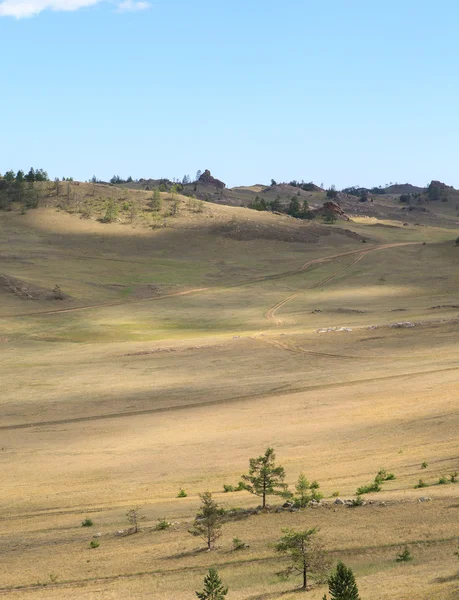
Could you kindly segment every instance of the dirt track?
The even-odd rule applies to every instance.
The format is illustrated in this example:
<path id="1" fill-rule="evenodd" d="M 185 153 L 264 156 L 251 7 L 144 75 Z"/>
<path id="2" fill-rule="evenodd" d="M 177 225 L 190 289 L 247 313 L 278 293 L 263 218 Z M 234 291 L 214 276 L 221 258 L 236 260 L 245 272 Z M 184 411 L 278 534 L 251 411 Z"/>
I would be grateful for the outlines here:
<path id="1" fill-rule="evenodd" d="M 326 284 L 343 270 L 348 268 L 360 260 L 366 254 L 373 251 L 397 247 L 420 244 L 417 242 L 405 242 L 403 243 L 386 244 L 366 249 L 365 251 L 357 250 L 349 251 L 309 261 L 304 264 L 299 268 L 277 274 L 269 275 L 238 283 L 232 284 L 226 287 L 240 287 L 254 284 L 265 281 L 280 279 L 299 274 L 305 271 L 311 266 L 328 262 L 335 259 L 347 256 L 358 255 L 356 259 L 331 276 L 316 284 L 312 287 L 316 288 Z M 5 318 L 10 318 L 75 312 L 79 312 L 87 310 L 121 306 L 152 301 L 158 301 L 169 298 L 183 296 L 206 291 L 221 289 L 217 287 L 201 287 L 159 296 L 154 296 L 130 301 L 126 302 L 120 301 L 87 305 L 83 306 L 42 311 L 31 312 L 6 315 L 0 315 L 0 319 Z M 271 308 L 265 315 L 268 320 L 272 320 L 275 312 L 282 306 L 302 292 L 298 292 Z"/>
<path id="2" fill-rule="evenodd" d="M 298 393 L 331 388 L 339 388 L 363 384 L 369 382 L 409 378 L 437 373 L 455 371 L 459 370 L 459 366 L 445 368 L 388 375 L 375 377 L 321 384 L 303 386 L 295 388 L 288 388 L 288 386 L 282 386 L 271 390 L 250 395 L 243 395 L 215 400 L 195 402 L 187 404 L 156 408 L 147 409 L 136 411 L 130 411 L 71 418 L 58 420 L 16 424 L 4 426 L 0 426 L 0 431 L 25 429 L 35 427 L 63 425 L 77 423 L 121 418 L 152 414 L 165 413 L 203 407 L 219 405 L 248 400 L 254 400 L 283 395 L 289 395 Z"/>
<path id="3" fill-rule="evenodd" d="M 345 265 L 333 274 L 305 289 L 317 289 L 330 282 L 337 276 L 361 260 L 367 254 L 374 251 L 409 245 L 418 244 L 418 242 L 409 242 L 403 243 L 386 244 L 379 246 L 366 249 L 363 251 L 351 251 L 309 261 L 302 266 L 297 272 L 305 271 L 314 265 L 325 263 L 342 257 L 358 254 L 352 261 Z M 283 321 L 275 319 L 275 314 L 279 309 L 305 291 L 301 290 L 289 296 L 276 304 L 268 310 L 265 314 L 266 319 L 275 323 L 275 325 L 280 325 Z"/>

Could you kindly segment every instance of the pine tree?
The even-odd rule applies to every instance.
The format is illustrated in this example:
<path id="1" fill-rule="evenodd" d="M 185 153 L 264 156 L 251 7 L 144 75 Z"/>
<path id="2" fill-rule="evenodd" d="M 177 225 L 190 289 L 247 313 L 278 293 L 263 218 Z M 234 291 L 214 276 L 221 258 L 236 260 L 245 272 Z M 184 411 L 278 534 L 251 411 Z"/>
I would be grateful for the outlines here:
<path id="1" fill-rule="evenodd" d="M 282 206 L 279 195 L 277 195 L 275 199 L 271 202 L 271 210 L 274 212 L 281 212 L 283 207 Z"/>
<path id="2" fill-rule="evenodd" d="M 224 587 L 216 569 L 210 568 L 208 574 L 204 580 L 204 588 L 203 592 L 196 592 L 196 596 L 201 600 L 224 600 L 224 598 L 228 592 L 228 588 Z"/>
<path id="3" fill-rule="evenodd" d="M 298 217 L 301 213 L 300 209 L 300 205 L 298 200 L 297 197 L 292 197 L 288 209 L 288 214 L 294 217 Z"/>
<path id="4" fill-rule="evenodd" d="M 16 175 L 14 183 L 15 198 L 19 203 L 22 199 L 24 190 L 24 172 L 21 170 L 19 170 Z"/>
<path id="5" fill-rule="evenodd" d="M 158 212 L 161 210 L 162 205 L 162 201 L 159 189 L 155 189 L 153 193 L 152 199 L 150 201 L 150 206 L 153 211 Z"/>
<path id="6" fill-rule="evenodd" d="M 210 551 L 213 549 L 215 541 L 222 535 L 221 530 L 224 513 L 224 509 L 220 508 L 213 498 L 211 492 L 204 492 L 200 497 L 202 504 L 201 508 L 197 514 L 192 528 L 189 531 L 192 535 L 201 537 L 206 541 L 207 547 Z"/>
<path id="7" fill-rule="evenodd" d="M 320 581 L 326 580 L 326 575 L 330 563 L 322 545 L 316 538 L 317 530 L 314 528 L 309 530 L 299 531 L 292 529 L 283 529 L 284 535 L 275 546 L 278 553 L 289 555 L 291 563 L 285 570 L 277 574 L 286 578 L 293 574 L 301 575 L 302 579 L 302 589 L 307 590 L 308 582 L 310 576 Z"/>
<path id="8" fill-rule="evenodd" d="M 283 483 L 285 476 L 285 472 L 283 467 L 275 465 L 275 454 L 273 448 L 268 448 L 264 455 L 249 460 L 249 474 L 241 477 L 246 482 L 244 486 L 247 491 L 262 498 L 262 508 L 266 508 L 266 497 L 269 495 L 280 495 L 285 492 L 287 485 Z"/>
<path id="9" fill-rule="evenodd" d="M 140 530 L 139 522 L 145 519 L 145 517 L 139 514 L 140 508 L 136 507 L 129 510 L 126 514 L 127 519 L 131 526 L 132 526 L 130 532 L 133 533 L 138 533 Z"/>
<path id="10" fill-rule="evenodd" d="M 351 569 L 347 567 L 341 562 L 338 562 L 336 571 L 329 579 L 329 591 L 332 600 L 360 600 L 360 598 L 355 578 Z"/>
<path id="11" fill-rule="evenodd" d="M 35 171 L 33 167 L 31 167 L 29 171 L 25 176 L 24 178 L 27 182 L 32 183 L 36 180 L 35 177 Z"/>
<path id="12" fill-rule="evenodd" d="M 295 486 L 296 495 L 295 493 L 293 499 L 297 507 L 306 507 L 311 501 L 316 500 L 320 500 L 323 496 L 318 490 L 320 486 L 318 482 L 316 481 L 309 483 L 304 473 L 301 473 Z"/>

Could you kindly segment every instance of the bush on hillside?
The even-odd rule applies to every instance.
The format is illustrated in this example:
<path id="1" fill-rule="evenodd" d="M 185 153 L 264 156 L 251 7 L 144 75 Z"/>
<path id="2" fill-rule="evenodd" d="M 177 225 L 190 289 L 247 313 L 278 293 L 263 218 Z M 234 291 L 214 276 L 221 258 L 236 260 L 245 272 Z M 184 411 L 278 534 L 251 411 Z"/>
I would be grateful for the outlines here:
<path id="1" fill-rule="evenodd" d="M 377 492 L 381 491 L 381 487 L 378 482 L 374 482 L 368 485 L 362 486 L 357 489 L 357 495 L 360 495 L 373 492 Z"/>

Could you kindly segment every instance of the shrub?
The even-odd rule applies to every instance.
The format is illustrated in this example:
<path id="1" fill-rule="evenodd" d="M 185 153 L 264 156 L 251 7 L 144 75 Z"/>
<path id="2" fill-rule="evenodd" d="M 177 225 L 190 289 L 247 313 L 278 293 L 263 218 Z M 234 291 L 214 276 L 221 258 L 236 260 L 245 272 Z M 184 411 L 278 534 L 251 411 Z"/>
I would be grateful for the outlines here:
<path id="1" fill-rule="evenodd" d="M 456 471 L 450 475 L 450 481 L 451 483 L 455 483 L 457 482 L 458 472 Z"/>
<path id="2" fill-rule="evenodd" d="M 171 523 L 169 522 L 163 517 L 163 518 L 158 519 L 158 524 L 157 524 L 155 529 L 160 531 L 169 529 L 171 527 Z"/>
<path id="3" fill-rule="evenodd" d="M 421 469 L 426 469 L 428 465 L 428 463 L 424 461 L 424 462 L 421 463 Z"/>
<path id="4" fill-rule="evenodd" d="M 94 523 L 93 522 L 90 518 L 86 518 L 82 521 L 81 526 L 84 527 L 89 527 L 93 526 Z"/>
<path id="5" fill-rule="evenodd" d="M 100 545 L 99 541 L 95 540 L 91 540 L 91 541 L 89 545 L 90 549 L 95 549 L 99 547 Z"/>
<path id="6" fill-rule="evenodd" d="M 235 487 L 233 485 L 225 484 L 223 486 L 223 491 L 226 493 L 232 492 L 236 491 Z"/>
<path id="7" fill-rule="evenodd" d="M 374 482 L 368 485 L 359 487 L 357 490 L 357 496 L 368 493 L 381 491 L 381 487 L 377 481 Z"/>
<path id="8" fill-rule="evenodd" d="M 335 498 L 340 496 L 340 492 L 339 491 L 335 491 L 330 495 Z"/>
<path id="9" fill-rule="evenodd" d="M 413 556 L 412 556 L 408 546 L 405 546 L 401 553 L 397 555 L 396 560 L 396 562 L 407 562 L 413 560 Z"/>
<path id="10" fill-rule="evenodd" d="M 188 494 L 186 492 L 183 488 L 181 490 L 180 488 L 179 494 L 178 492 L 177 498 L 182 498 L 187 497 Z"/>
<path id="11" fill-rule="evenodd" d="M 324 215 L 323 216 L 323 223 L 326 224 L 334 224 L 336 220 L 336 218 L 335 214 L 331 211 L 326 211 Z"/>
<path id="12" fill-rule="evenodd" d="M 419 479 L 418 484 L 417 484 L 413 487 L 416 489 L 428 487 L 428 484 L 426 483 L 421 479 Z"/>
<path id="13" fill-rule="evenodd" d="M 438 481 L 438 485 L 443 485 L 448 483 L 448 479 L 444 476 L 441 476 Z"/>
<path id="14" fill-rule="evenodd" d="M 348 505 L 351 507 L 357 507 L 362 506 L 364 502 L 361 496 L 357 494 L 356 498 L 355 498 L 351 500 L 351 504 Z"/>
<path id="15" fill-rule="evenodd" d="M 105 223 L 110 223 L 116 220 L 116 219 L 118 215 L 118 207 L 116 203 L 113 199 L 109 199 L 107 202 L 106 207 L 106 211 L 104 216 L 101 220 Z"/>
<path id="16" fill-rule="evenodd" d="M 245 543 L 239 538 L 238 537 L 234 537 L 232 541 L 232 547 L 233 551 L 236 551 L 244 549 L 247 547 Z"/>
<path id="17" fill-rule="evenodd" d="M 457 237 L 455 241 L 455 245 L 458 246 L 459 246 L 459 237 Z"/>
<path id="18" fill-rule="evenodd" d="M 383 468 L 381 468 L 378 472 L 375 478 L 375 482 L 377 483 L 381 483 L 385 481 L 393 480 L 396 478 L 395 477 L 394 473 L 389 473 Z"/>

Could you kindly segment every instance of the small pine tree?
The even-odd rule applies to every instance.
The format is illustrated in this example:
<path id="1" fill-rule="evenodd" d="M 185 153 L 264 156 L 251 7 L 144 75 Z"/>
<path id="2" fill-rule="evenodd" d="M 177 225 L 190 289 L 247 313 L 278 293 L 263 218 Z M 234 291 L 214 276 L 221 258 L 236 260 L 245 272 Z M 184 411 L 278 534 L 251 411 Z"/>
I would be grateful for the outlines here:
<path id="1" fill-rule="evenodd" d="M 224 509 L 220 508 L 215 500 L 213 500 L 211 492 L 206 492 L 200 495 L 202 506 L 195 518 L 193 526 L 189 531 L 192 535 L 202 537 L 206 542 L 208 550 L 213 550 L 215 541 L 222 535 L 221 530 L 223 518 L 225 512 Z"/>
<path id="2" fill-rule="evenodd" d="M 244 486 L 247 491 L 262 498 L 262 508 L 266 508 L 266 497 L 269 495 L 280 495 L 285 492 L 287 485 L 283 483 L 285 476 L 285 472 L 283 467 L 275 465 L 275 454 L 273 448 L 267 448 L 264 455 L 249 460 L 249 474 L 241 476 L 245 483 Z"/>
<path id="3" fill-rule="evenodd" d="M 396 562 L 408 562 L 414 559 L 413 558 L 413 557 L 410 550 L 406 545 L 403 550 L 398 554 L 396 558 Z"/>
<path id="4" fill-rule="evenodd" d="M 297 198 L 295 196 L 291 198 L 288 209 L 288 214 L 294 217 L 299 217 L 301 213 L 300 206 L 300 204 Z"/>
<path id="5" fill-rule="evenodd" d="M 58 300 L 62 300 L 64 299 L 64 295 L 60 286 L 56 284 L 53 290 L 54 299 Z"/>
<path id="6" fill-rule="evenodd" d="M 203 592 L 195 592 L 199 600 L 224 600 L 224 599 L 228 592 L 228 588 L 224 587 L 217 570 L 210 567 L 208 575 L 204 579 L 204 587 Z"/>
<path id="7" fill-rule="evenodd" d="M 319 581 L 327 580 L 324 576 L 328 571 L 330 563 L 322 544 L 315 538 L 317 530 L 314 528 L 309 530 L 299 531 L 291 529 L 283 529 L 284 535 L 275 546 L 277 552 L 289 556 L 290 560 L 290 565 L 284 570 L 278 573 L 278 575 L 287 578 L 291 575 L 300 575 L 302 578 L 302 589 L 306 590 L 308 586 L 309 576 Z"/>
<path id="8" fill-rule="evenodd" d="M 131 509 L 125 514 L 128 520 L 132 527 L 131 530 L 131 533 L 136 533 L 141 530 L 140 529 L 139 522 L 145 519 L 145 517 L 140 515 L 139 512 L 140 509 L 138 507 Z"/>
<path id="9" fill-rule="evenodd" d="M 300 507 L 306 507 L 309 503 L 311 499 L 309 491 L 310 491 L 310 484 L 306 477 L 304 473 L 301 473 L 295 486 L 296 495 L 294 497 L 295 504 L 296 504 Z"/>
<path id="10" fill-rule="evenodd" d="M 336 572 L 332 574 L 329 580 L 329 592 L 332 600 L 360 600 L 360 598 L 355 578 L 351 569 L 347 567 L 341 562 L 338 562 Z"/>
<path id="11" fill-rule="evenodd" d="M 106 205 L 106 211 L 102 221 L 106 223 L 110 223 L 112 222 L 117 218 L 118 214 L 118 206 L 115 201 L 114 199 L 108 199 L 108 201 Z"/>
<path id="12" fill-rule="evenodd" d="M 176 198 L 175 198 L 172 203 L 170 211 L 171 216 L 178 216 L 178 215 L 180 211 L 180 200 Z"/>
<path id="13" fill-rule="evenodd" d="M 306 507 L 311 501 L 316 500 L 320 500 L 323 496 L 318 490 L 320 486 L 318 482 L 316 481 L 309 483 L 304 473 L 301 473 L 295 486 L 296 495 L 295 493 L 293 497 L 295 505 L 301 508 Z"/>
<path id="14" fill-rule="evenodd" d="M 161 209 L 162 205 L 162 201 L 159 189 L 155 189 L 153 193 L 152 199 L 150 201 L 150 208 L 155 212 L 159 212 Z"/>

